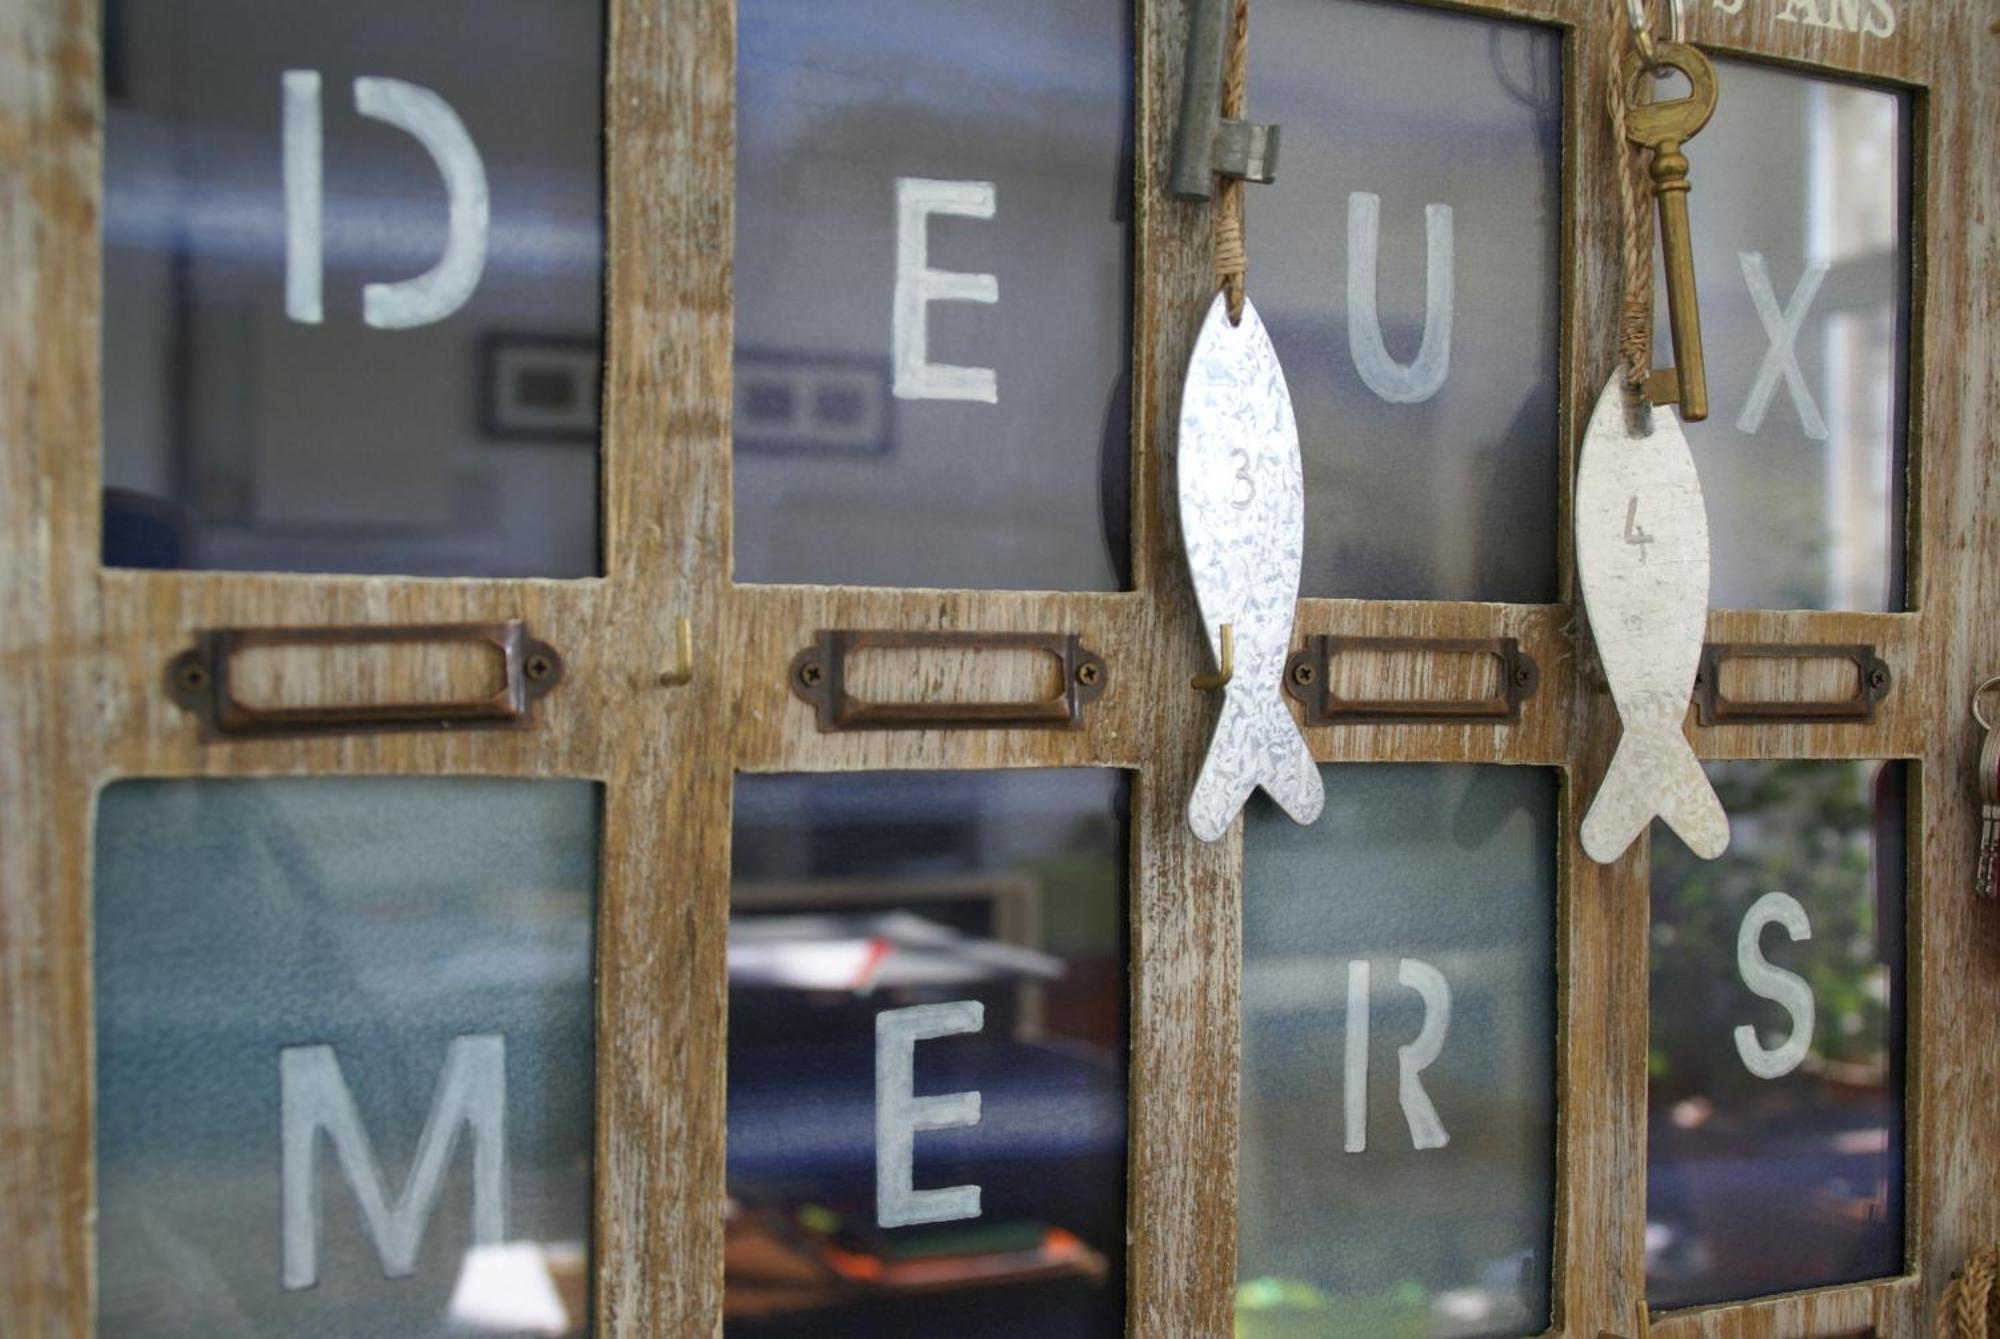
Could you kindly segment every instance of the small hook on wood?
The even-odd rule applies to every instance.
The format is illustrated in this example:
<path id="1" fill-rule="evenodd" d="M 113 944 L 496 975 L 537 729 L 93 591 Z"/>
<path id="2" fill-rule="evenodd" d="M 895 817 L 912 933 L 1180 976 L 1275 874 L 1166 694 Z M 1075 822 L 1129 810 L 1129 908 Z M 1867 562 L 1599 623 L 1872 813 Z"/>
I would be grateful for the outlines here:
<path id="1" fill-rule="evenodd" d="M 1233 626 L 1225 622 L 1220 629 L 1220 648 L 1219 667 L 1216 672 L 1196 674 L 1190 679 L 1191 687 L 1200 691 L 1216 691 L 1226 686 L 1233 677 Z"/>
<path id="2" fill-rule="evenodd" d="M 694 673 L 691 622 L 688 616 L 682 615 L 677 617 L 676 632 L 678 663 L 675 668 L 661 673 L 658 677 L 658 684 L 669 687 L 684 686 L 691 682 Z"/>

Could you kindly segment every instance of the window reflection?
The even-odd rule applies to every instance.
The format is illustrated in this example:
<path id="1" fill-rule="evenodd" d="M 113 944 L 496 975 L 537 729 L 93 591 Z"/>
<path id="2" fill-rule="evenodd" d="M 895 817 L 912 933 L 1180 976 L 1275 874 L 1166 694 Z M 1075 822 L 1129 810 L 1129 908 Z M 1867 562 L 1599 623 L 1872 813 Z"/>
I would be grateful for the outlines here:
<path id="1" fill-rule="evenodd" d="M 728 1200 L 725 1236 L 725 1330 L 733 1339 L 948 1334 L 958 1339 L 1122 1335 L 1126 1093 L 1125 778 L 1108 770 L 740 777 L 737 788 L 729 949 Z M 958 1117 L 905 1135 L 899 1164 L 895 1124 L 909 1125 L 909 1104 L 944 1101 L 977 1092 L 977 1123 Z M 900 1043 L 908 1068 L 892 1073 L 899 1026 L 921 1039 Z"/>
<path id="2" fill-rule="evenodd" d="M 103 320 L 104 562 L 118 566 L 490 576 L 588 577 L 598 570 L 598 460 L 601 347 L 603 4 L 569 0 L 347 0 L 107 0 Z"/>
<path id="3" fill-rule="evenodd" d="M 1732 608 L 1891 609 L 1903 608 L 1909 272 L 1907 229 L 1909 113 L 1904 95 L 1736 61 L 1716 60 L 1720 94 L 1715 115 L 1690 151 L 1694 165 L 1689 202 L 1711 402 L 1711 418 L 1688 427 L 1709 513 L 1713 559 L 1711 605 Z M 1664 303 L 1656 304 L 1656 362 L 1671 362 Z"/>
<path id="4" fill-rule="evenodd" d="M 1539 1335 L 1549 1327 L 1554 1175 L 1555 925 L 1555 777 L 1544 769 L 1451 765 L 1326 765 L 1327 809 L 1312 827 L 1297 826 L 1260 793 L 1245 812 L 1243 1062 L 1236 1334 L 1241 1338 Z"/>
<path id="5" fill-rule="evenodd" d="M 592 955 L 598 841 L 597 794 L 591 783 L 484 779 L 320 778 L 120 782 L 99 799 L 93 903 L 97 1332 L 107 1339 L 347 1339 L 351 1336 L 579 1336 L 588 1333 L 593 1070 Z"/>
<path id="6" fill-rule="evenodd" d="M 1659 1308 L 1711 1303 L 1896 1274 L 1903 1265 L 1904 849 L 1905 765 L 1896 763 L 1785 761 L 1711 764 L 1707 769 L 1731 817 L 1731 847 L 1718 861 L 1700 862 L 1665 829 L 1654 829 L 1647 1264 L 1648 1300 Z"/>
<path id="7" fill-rule="evenodd" d="M 1320 0 L 1260 0 L 1250 27 L 1252 116 L 1284 125 L 1281 184 L 1247 192 L 1252 297 L 1270 330 L 1294 401 L 1301 441 L 1307 506 L 1302 592 L 1305 596 L 1539 602 L 1556 598 L 1562 35 L 1554 29 L 1419 6 Z"/>
<path id="8" fill-rule="evenodd" d="M 1127 0 L 957 0 L 945 6 L 894 0 L 742 0 L 738 36 L 734 465 L 736 572 L 743 581 L 1021 589 L 1116 590 L 1128 579 L 1132 8 Z"/>

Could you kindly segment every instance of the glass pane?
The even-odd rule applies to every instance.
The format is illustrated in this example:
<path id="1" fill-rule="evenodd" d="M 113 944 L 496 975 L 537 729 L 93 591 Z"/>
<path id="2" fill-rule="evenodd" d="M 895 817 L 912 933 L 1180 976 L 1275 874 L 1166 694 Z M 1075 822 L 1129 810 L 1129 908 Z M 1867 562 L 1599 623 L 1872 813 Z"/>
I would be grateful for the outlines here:
<path id="1" fill-rule="evenodd" d="M 741 777 L 737 784 L 730 933 L 725 1332 L 733 1339 L 873 1339 L 881 1335 L 948 1335 L 955 1339 L 1015 1339 L 1023 1335 L 1110 1339 L 1124 1334 L 1127 1000 L 1125 831 L 1128 787 L 1122 772 L 1080 770 Z"/>
<path id="2" fill-rule="evenodd" d="M 1540 1335 L 1549 1327 L 1554 1224 L 1556 777 L 1545 769 L 1436 764 L 1323 766 L 1328 806 L 1313 827 L 1299 827 L 1259 793 L 1245 820 L 1243 1054 L 1237 1328 L 1239 1339 Z"/>
<path id="3" fill-rule="evenodd" d="M 1128 572 L 1131 52 L 1130 0 L 961 0 L 933 6 L 898 0 L 740 0 L 739 15 L 734 437 L 737 577 L 745 581 L 1039 589 L 1119 589 Z"/>
<path id="4" fill-rule="evenodd" d="M 1731 816 L 1731 848 L 1718 861 L 1701 862 L 1661 826 L 1653 838 L 1647 1293 L 1656 1308 L 1722 1302 L 1897 1274 L 1903 1269 L 1905 766 L 1896 762 L 1782 761 L 1708 764 L 1707 770 Z"/>
<path id="5" fill-rule="evenodd" d="M 1711 604 L 1728 608 L 1895 609 L 1903 608 L 1909 256 L 1906 230 L 1908 114 L 1904 95 L 1719 59 L 1717 112 L 1691 148 L 1690 210 L 1711 406 L 1709 419 L 1687 426 L 1708 509 L 1713 554 Z M 1656 311 L 1658 363 L 1672 363 L 1663 301 Z"/>
<path id="6" fill-rule="evenodd" d="M 117 566 L 576 578 L 598 572 L 598 467 L 601 312 L 603 5 L 572 0 L 345 0 L 105 0 L 104 562 Z"/>
<path id="7" fill-rule="evenodd" d="M 589 782 L 371 778 L 123 782 L 104 790 L 98 807 L 94 903 L 98 1333 L 106 1339 L 415 1339 L 420 1336 L 583 1335 L 588 1327 L 593 1078 L 592 949 L 599 824 L 596 788 Z"/>
<path id="8" fill-rule="evenodd" d="M 1307 508 L 1303 593 L 1307 596 L 1545 602 L 1556 598 L 1562 39 L 1555 30 L 1404 5 L 1318 0 L 1259 0 L 1251 24 L 1251 115 L 1285 127 L 1280 184 L 1248 190 L 1249 293 L 1270 329 L 1294 400 L 1303 453 Z"/>

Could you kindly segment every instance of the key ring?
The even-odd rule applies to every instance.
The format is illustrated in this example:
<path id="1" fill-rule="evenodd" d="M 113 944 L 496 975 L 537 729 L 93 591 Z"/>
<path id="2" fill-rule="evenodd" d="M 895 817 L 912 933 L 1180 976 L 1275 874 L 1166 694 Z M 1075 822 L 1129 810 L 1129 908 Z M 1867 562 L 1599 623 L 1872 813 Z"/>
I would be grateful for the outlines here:
<path id="1" fill-rule="evenodd" d="M 1994 728 L 1981 711 L 1979 703 L 1980 697 L 1991 689 L 2000 685 L 2000 674 L 1987 679 L 1976 688 L 1971 699 L 1971 712 L 1976 722 L 1985 730 L 1991 733 Z"/>
<path id="2" fill-rule="evenodd" d="M 1629 26 L 1634 46 L 1645 69 L 1656 77 L 1663 77 L 1669 69 L 1659 61 L 1645 0 L 1626 0 Z M 1672 44 L 1684 45 L 1687 37 L 1687 25 L 1685 0 L 1670 0 L 1669 39 Z"/>

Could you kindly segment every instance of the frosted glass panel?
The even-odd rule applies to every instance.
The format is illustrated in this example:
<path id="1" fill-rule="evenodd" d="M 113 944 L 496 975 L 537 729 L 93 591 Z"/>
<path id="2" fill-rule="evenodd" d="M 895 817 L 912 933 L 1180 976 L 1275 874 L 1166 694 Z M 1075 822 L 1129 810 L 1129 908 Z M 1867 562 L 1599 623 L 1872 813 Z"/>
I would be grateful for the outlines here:
<path id="1" fill-rule="evenodd" d="M 745 581 L 1038 589 L 1119 589 L 1128 571 L 1132 8 L 1127 0 L 743 0 L 739 7 L 734 402 L 736 576 Z"/>
<path id="2" fill-rule="evenodd" d="M 1296 825 L 1260 794 L 1247 809 L 1245 830 L 1243 1056 L 1237 1328 L 1240 1339 L 1290 1339 L 1294 1336 L 1527 1336 L 1548 1329 L 1554 1181 L 1556 782 L 1552 771 L 1483 765 L 1326 765 L 1327 809 L 1311 828 Z"/>
<path id="3" fill-rule="evenodd" d="M 1116 771 L 1063 771 L 740 777 L 737 787 L 729 951 L 728 1164 L 724 1314 L 728 1339 L 872 1339 L 891 1334 L 963 1339 L 1115 1339 L 1125 1333 L 1126 1003 L 1126 778 Z"/>
<path id="4" fill-rule="evenodd" d="M 1714 118 L 1690 147 L 1692 189 L 1689 198 L 1712 416 L 1686 429 L 1702 478 L 1713 551 L 1711 604 L 1718 607 L 1890 610 L 1903 608 L 1909 258 L 1907 237 L 1908 103 L 1903 95 L 1735 61 L 1717 60 L 1720 98 Z M 1671 363 L 1663 304 L 1658 314 L 1660 362 Z"/>
<path id="5" fill-rule="evenodd" d="M 1709 764 L 1707 770 L 1731 816 L 1731 846 L 1721 859 L 1703 863 L 1660 827 L 1654 830 L 1647 1268 L 1648 1298 L 1661 1308 L 1721 1302 L 1898 1274 L 1903 1267 L 1906 766 L 1899 763 L 1783 761 Z"/>
<path id="6" fill-rule="evenodd" d="M 602 270 L 604 3 L 595 0 L 104 0 L 104 561 L 115 566 L 484 576 L 586 577 L 597 573 Z"/>
<path id="7" fill-rule="evenodd" d="M 1442 12 L 1426 6 L 1339 0 L 1258 0 L 1251 21 L 1251 117 L 1283 123 L 1280 183 L 1247 190 L 1251 296 L 1269 327 L 1293 395 L 1301 438 L 1307 501 L 1303 595 L 1538 602 L 1556 598 L 1561 171 L 1561 35 L 1553 29 Z"/>
<path id="8" fill-rule="evenodd" d="M 421 1336 L 583 1335 L 588 1329 L 593 1077 L 592 943 L 599 826 L 596 786 L 582 782 L 372 778 L 122 782 L 103 791 L 98 811 L 94 902 L 98 1331 L 106 1339 L 417 1339 Z"/>

